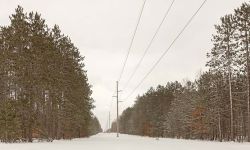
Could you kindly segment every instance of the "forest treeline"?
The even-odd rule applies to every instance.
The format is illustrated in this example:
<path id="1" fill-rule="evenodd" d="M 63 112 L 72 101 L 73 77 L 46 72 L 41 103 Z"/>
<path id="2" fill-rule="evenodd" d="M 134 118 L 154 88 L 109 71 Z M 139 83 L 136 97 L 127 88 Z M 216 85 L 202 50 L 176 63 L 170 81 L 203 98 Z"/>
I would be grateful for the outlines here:
<path id="1" fill-rule="evenodd" d="M 119 119 L 120 125 L 120 130 L 122 133 L 156 137 L 169 137 L 174 138 L 197 139 L 225 141 L 250 141 L 250 110 L 249 106 L 250 90 L 250 66 L 249 53 L 250 31 L 250 3 L 243 3 L 240 7 L 235 9 L 233 13 L 221 17 L 219 24 L 215 25 L 215 33 L 212 37 L 213 47 L 207 54 L 208 59 L 207 66 L 210 71 L 203 72 L 194 82 L 188 81 L 182 84 L 179 82 L 170 82 L 165 85 L 160 85 L 155 88 L 151 88 L 144 94 L 138 96 L 134 105 L 123 112 Z M 116 125 L 114 121 L 111 130 L 116 132 Z"/>
<path id="2" fill-rule="evenodd" d="M 53 28 L 49 28 L 40 14 L 33 12 L 25 13 L 19 5 L 14 14 L 10 16 L 10 25 L 1 27 L 0 30 L 0 140 L 4 142 L 13 142 L 24 141 L 31 142 L 34 138 L 43 140 L 64 139 L 69 139 L 79 137 L 85 137 L 101 131 L 99 121 L 93 115 L 91 111 L 93 107 L 93 100 L 91 97 L 91 87 L 88 80 L 83 61 L 84 57 L 80 56 L 79 50 L 74 45 L 68 36 L 63 35 L 56 24 Z"/>

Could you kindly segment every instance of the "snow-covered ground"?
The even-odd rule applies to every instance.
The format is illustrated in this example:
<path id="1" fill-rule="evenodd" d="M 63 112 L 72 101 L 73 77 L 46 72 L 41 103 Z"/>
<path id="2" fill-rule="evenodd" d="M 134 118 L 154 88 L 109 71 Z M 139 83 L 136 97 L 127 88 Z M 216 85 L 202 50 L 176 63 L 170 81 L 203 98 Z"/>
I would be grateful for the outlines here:
<path id="1" fill-rule="evenodd" d="M 154 138 L 143 137 L 126 135 L 120 135 L 120 138 L 116 138 L 116 134 L 108 134 L 103 133 L 96 135 L 89 138 L 82 139 L 66 140 L 55 141 L 51 143 L 26 143 L 8 144 L 0 143 L 0 150 L 250 150 L 250 143 L 239 143 L 227 142 L 223 143 L 217 142 L 213 142 L 195 141 L 189 140 L 167 139 L 161 139 L 157 140 Z"/>

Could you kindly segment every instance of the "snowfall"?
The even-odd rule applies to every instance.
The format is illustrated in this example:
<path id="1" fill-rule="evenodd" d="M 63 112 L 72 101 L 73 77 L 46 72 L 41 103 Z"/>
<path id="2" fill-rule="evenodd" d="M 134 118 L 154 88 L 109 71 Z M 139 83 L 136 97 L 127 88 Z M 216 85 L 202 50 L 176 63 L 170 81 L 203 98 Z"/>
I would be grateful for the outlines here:
<path id="1" fill-rule="evenodd" d="M 250 143 L 245 143 L 223 142 L 210 142 L 190 140 L 171 139 L 163 138 L 165 139 L 160 138 L 160 139 L 145 137 L 126 135 L 121 135 L 117 139 L 116 134 L 100 133 L 100 134 L 93 136 L 89 138 L 76 139 L 72 140 L 62 140 L 54 141 L 50 143 L 45 142 L 35 143 L 22 143 L 10 144 L 0 143 L 0 150 L 250 150 Z"/>

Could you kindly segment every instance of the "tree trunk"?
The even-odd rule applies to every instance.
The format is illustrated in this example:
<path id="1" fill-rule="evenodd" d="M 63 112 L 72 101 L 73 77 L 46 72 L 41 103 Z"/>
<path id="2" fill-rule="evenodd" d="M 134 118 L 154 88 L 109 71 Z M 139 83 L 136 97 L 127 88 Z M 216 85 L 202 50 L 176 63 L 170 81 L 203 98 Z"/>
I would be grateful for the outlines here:
<path id="1" fill-rule="evenodd" d="M 250 142 L 250 83 L 249 79 L 250 80 L 249 76 L 250 76 L 249 60 L 249 56 L 248 43 L 248 35 L 246 30 L 245 34 L 246 38 L 246 49 L 247 65 L 246 64 L 247 72 L 247 114 L 248 126 L 247 125 L 248 133 L 247 131 L 248 135 L 247 133 L 248 137 L 248 142 Z"/>
<path id="2" fill-rule="evenodd" d="M 229 40 L 229 36 L 228 38 L 227 45 L 228 57 L 227 55 L 228 59 L 228 73 L 229 91 L 230 107 L 230 139 L 233 140 L 234 140 L 233 120 L 234 120 L 233 115 L 233 105 L 232 92 L 231 77 L 231 62 L 230 49 Z"/>
<path id="3" fill-rule="evenodd" d="M 221 125 L 221 116 L 219 112 L 218 126 L 219 134 L 219 141 L 222 142 L 222 138 Z"/>

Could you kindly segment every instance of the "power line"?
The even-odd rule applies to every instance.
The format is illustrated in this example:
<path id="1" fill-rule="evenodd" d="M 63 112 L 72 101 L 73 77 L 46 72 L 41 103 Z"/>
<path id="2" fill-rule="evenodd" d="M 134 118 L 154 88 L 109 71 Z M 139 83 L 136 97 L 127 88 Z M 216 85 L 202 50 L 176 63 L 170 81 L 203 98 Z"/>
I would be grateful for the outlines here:
<path id="1" fill-rule="evenodd" d="M 149 71 L 143 78 L 139 83 L 126 98 L 127 100 L 135 91 L 144 81 L 155 68 L 167 53 L 174 44 L 178 39 L 181 35 L 186 29 L 198 13 L 207 1 L 208 0 L 204 0 L 202 4 L 200 6 L 188 21 L 179 33 L 175 38 L 170 45 L 160 57 L 152 67 Z"/>
<path id="2" fill-rule="evenodd" d="M 147 0 L 144 0 L 142 7 L 140 12 L 139 17 L 137 21 L 137 23 L 135 29 L 133 33 L 132 39 L 131 39 L 129 47 L 126 55 L 125 60 L 123 63 L 123 66 L 121 72 L 118 79 L 119 82 L 123 74 L 127 61 L 132 47 L 135 37 L 135 36 L 137 32 L 138 27 L 141 19 L 142 15 L 145 5 L 145 4 Z"/>
<path id="3" fill-rule="evenodd" d="M 123 88 L 124 89 L 126 88 L 128 84 L 134 76 L 141 64 L 143 60 L 151 46 L 161 27 L 162 27 L 162 25 L 167 17 L 175 1 L 176 0 L 172 0 L 171 4 L 170 5 L 164 15 L 164 16 L 156 30 L 156 31 L 151 40 L 149 44 L 145 50 L 142 56 L 136 66 L 134 70 L 133 71 L 133 72 L 126 83 Z"/>

